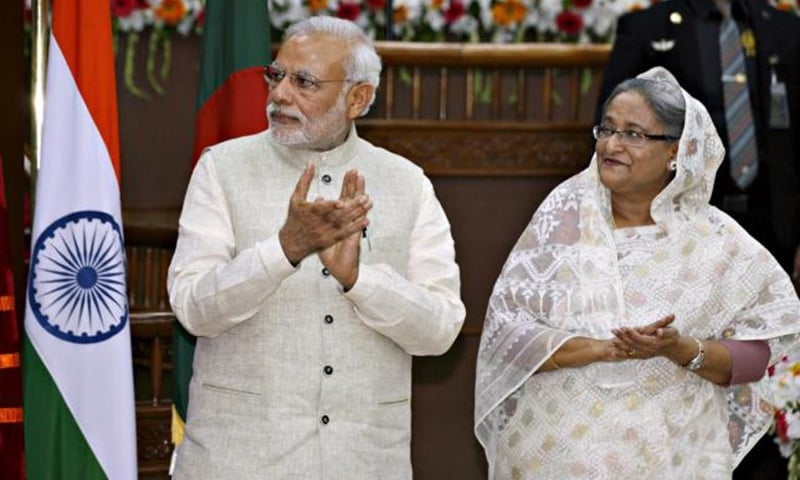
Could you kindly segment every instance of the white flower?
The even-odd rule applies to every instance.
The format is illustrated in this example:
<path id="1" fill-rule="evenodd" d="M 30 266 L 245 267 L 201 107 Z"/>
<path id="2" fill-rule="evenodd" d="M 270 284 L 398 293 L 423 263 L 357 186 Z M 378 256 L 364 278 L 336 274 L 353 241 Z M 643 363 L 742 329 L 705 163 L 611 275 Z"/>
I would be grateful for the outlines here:
<path id="1" fill-rule="evenodd" d="M 292 24 L 308 17 L 310 13 L 303 5 L 301 0 L 269 0 L 269 15 L 271 25 L 279 29 L 284 29 Z"/>
<path id="2" fill-rule="evenodd" d="M 153 24 L 153 18 L 151 10 L 134 10 L 131 14 L 126 17 L 118 17 L 118 27 L 121 32 L 141 32 L 145 27 Z"/>
<path id="3" fill-rule="evenodd" d="M 534 24 L 537 31 L 544 33 L 556 33 L 558 30 L 556 22 L 556 18 L 563 10 L 563 4 L 562 0 L 543 0 L 539 3 L 538 14 Z"/>
<path id="4" fill-rule="evenodd" d="M 477 20 L 472 16 L 465 14 L 450 25 L 450 30 L 457 35 L 464 35 L 470 37 L 476 36 L 477 34 L 479 25 Z"/>
<path id="5" fill-rule="evenodd" d="M 605 0 L 596 0 L 583 13 L 582 11 L 584 23 L 591 29 L 593 33 L 602 38 L 609 38 L 612 34 L 616 22 L 617 14 L 613 7 L 612 2 Z"/>

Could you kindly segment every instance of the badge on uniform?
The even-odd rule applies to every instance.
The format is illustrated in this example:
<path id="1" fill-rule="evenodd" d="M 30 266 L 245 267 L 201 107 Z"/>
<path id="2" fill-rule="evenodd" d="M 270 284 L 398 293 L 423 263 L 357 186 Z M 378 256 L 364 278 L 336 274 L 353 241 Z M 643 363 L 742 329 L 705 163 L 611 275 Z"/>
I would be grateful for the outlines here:
<path id="1" fill-rule="evenodd" d="M 789 112 L 786 86 L 784 82 L 778 80 L 774 67 L 771 68 L 770 97 L 769 124 L 769 128 L 780 129 L 788 129 L 790 126 Z M 772 57 L 769 62 L 773 65 L 778 61 L 772 62 Z"/>
<path id="2" fill-rule="evenodd" d="M 755 36 L 752 29 L 748 28 L 742 32 L 740 38 L 742 46 L 745 56 L 752 58 L 756 56 L 756 41 Z"/>
<path id="3" fill-rule="evenodd" d="M 656 51 L 660 52 L 664 52 L 669 51 L 673 49 L 675 45 L 675 40 L 661 39 L 662 40 L 652 41 L 651 44 L 651 48 Z"/>

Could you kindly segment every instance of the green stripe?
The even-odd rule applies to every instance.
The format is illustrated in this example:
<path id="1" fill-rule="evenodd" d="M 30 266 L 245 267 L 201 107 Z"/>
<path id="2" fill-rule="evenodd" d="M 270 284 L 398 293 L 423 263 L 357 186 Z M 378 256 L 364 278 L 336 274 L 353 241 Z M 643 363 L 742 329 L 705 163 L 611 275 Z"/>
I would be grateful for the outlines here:
<path id="1" fill-rule="evenodd" d="M 196 338 L 186 331 L 177 321 L 173 321 L 173 365 L 174 385 L 173 402 L 178 413 L 185 423 L 189 398 L 189 386 L 193 371 L 192 367 Z"/>
<path id="2" fill-rule="evenodd" d="M 267 0 L 208 0 L 206 6 L 206 17 L 201 55 L 201 68 L 198 92 L 198 109 L 203 105 L 215 90 L 222 86 L 229 75 L 244 68 L 260 65 L 266 65 L 271 61 L 269 23 Z"/>
<path id="3" fill-rule="evenodd" d="M 26 471 L 28 480 L 90 480 L 107 478 L 62 397 L 52 377 L 27 337 L 23 341 L 22 364 L 23 372 L 25 449 Z"/>

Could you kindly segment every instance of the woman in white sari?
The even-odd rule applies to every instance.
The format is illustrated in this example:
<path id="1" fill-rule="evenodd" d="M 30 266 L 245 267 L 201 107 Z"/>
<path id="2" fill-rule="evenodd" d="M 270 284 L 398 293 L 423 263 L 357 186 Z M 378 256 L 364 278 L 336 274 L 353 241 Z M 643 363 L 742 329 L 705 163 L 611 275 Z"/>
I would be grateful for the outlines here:
<path id="1" fill-rule="evenodd" d="M 608 99 L 601 125 L 595 127 L 596 151 L 589 167 L 556 188 L 542 203 L 509 256 L 490 300 L 478 358 L 476 385 L 475 430 L 489 461 L 490 479 L 647 479 L 729 479 L 741 458 L 767 430 L 773 416 L 763 378 L 765 369 L 794 347 L 800 330 L 800 303 L 788 277 L 771 255 L 726 214 L 708 204 L 715 174 L 723 156 L 723 147 L 705 108 L 682 89 L 668 71 L 658 67 L 620 85 Z"/>

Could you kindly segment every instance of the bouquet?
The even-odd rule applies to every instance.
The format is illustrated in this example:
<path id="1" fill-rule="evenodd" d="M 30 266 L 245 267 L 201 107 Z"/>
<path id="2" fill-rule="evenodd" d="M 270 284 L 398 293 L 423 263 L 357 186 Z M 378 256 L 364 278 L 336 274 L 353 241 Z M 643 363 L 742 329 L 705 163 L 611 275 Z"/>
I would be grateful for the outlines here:
<path id="1" fill-rule="evenodd" d="M 769 382 L 775 408 L 775 422 L 774 426 L 775 440 L 778 445 L 783 456 L 789 458 L 788 473 L 789 480 L 800 480 L 800 352 L 793 352 L 768 369 Z"/>

